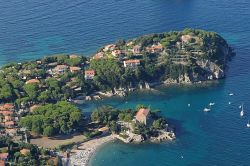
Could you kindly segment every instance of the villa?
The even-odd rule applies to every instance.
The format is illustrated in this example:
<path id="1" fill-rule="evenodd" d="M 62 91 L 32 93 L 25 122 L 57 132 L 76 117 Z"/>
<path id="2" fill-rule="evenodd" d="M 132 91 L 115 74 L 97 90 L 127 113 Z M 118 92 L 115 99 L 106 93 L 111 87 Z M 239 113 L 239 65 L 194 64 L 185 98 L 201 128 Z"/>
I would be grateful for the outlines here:
<path id="1" fill-rule="evenodd" d="M 33 79 L 26 81 L 25 85 L 26 84 L 36 84 L 41 82 L 37 79 Z"/>
<path id="2" fill-rule="evenodd" d="M 150 121 L 151 117 L 150 119 L 150 109 L 144 108 L 140 108 L 137 112 L 135 118 L 136 122 L 137 122 L 147 125 L 148 121 Z"/>
<path id="3" fill-rule="evenodd" d="M 85 79 L 88 80 L 92 80 L 94 78 L 95 74 L 95 70 L 85 70 Z"/>
<path id="4" fill-rule="evenodd" d="M 110 53 L 115 57 L 118 57 L 122 55 L 124 53 L 120 50 L 115 50 Z"/>
<path id="5" fill-rule="evenodd" d="M 52 70 L 57 74 L 63 74 L 68 70 L 68 66 L 66 65 L 58 65 Z"/>
<path id="6" fill-rule="evenodd" d="M 76 73 L 80 71 L 82 69 L 79 67 L 70 67 L 70 72 L 72 73 Z"/>
<path id="7" fill-rule="evenodd" d="M 104 56 L 104 52 L 98 52 L 98 53 L 94 55 L 93 59 L 97 60 L 103 58 Z"/>
<path id="8" fill-rule="evenodd" d="M 72 54 L 68 56 L 70 57 L 68 58 L 73 59 L 78 58 L 80 56 L 73 54 Z"/>
<path id="9" fill-rule="evenodd" d="M 103 50 L 103 51 L 107 52 L 105 51 L 113 51 L 115 49 L 116 45 L 112 44 L 105 46 Z"/>
<path id="10" fill-rule="evenodd" d="M 124 67 L 129 67 L 134 68 L 138 66 L 139 64 L 140 66 L 140 60 L 136 59 L 132 60 L 133 59 L 129 60 L 123 61 L 124 65 Z"/>
<path id="11" fill-rule="evenodd" d="M 141 46 L 137 45 L 133 47 L 132 52 L 135 54 L 140 54 L 141 52 Z"/>

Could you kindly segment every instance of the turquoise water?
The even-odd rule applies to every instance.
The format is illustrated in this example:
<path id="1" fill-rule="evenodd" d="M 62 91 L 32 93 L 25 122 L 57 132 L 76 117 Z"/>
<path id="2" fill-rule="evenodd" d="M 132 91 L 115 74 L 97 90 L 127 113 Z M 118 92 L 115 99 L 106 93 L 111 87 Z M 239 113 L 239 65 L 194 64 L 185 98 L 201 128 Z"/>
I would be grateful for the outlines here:
<path id="1" fill-rule="evenodd" d="M 107 100 L 102 102 L 90 103 L 81 107 L 83 111 L 88 112 L 98 105 L 105 104 L 110 104 L 116 107 L 123 108 L 133 107 L 140 102 L 157 109 L 161 109 L 163 114 L 177 127 L 177 140 L 170 143 L 134 145 L 128 145 L 118 142 L 106 144 L 91 160 L 91 165 L 98 166 L 107 165 L 114 166 L 141 165 L 150 166 L 154 165 L 185 166 L 213 166 L 250 165 L 250 146 L 249 142 L 250 130 L 245 127 L 250 115 L 250 99 L 249 95 L 250 87 L 249 72 L 250 56 L 250 2 L 246 0 L 235 1 L 231 0 L 155 0 L 112 0 L 108 1 L 96 0 L 63 0 L 59 1 L 51 0 L 35 1 L 11 0 L 0 3 L 0 65 L 9 62 L 35 59 L 49 54 L 64 53 L 76 53 L 86 55 L 91 55 L 102 45 L 113 42 L 122 38 L 126 39 L 149 33 L 173 30 L 180 30 L 186 27 L 201 28 L 218 32 L 225 37 L 238 55 L 229 64 L 227 78 L 219 83 L 210 87 L 196 88 L 163 88 L 161 94 L 144 93 L 132 94 L 126 99 Z M 238 107 L 243 101 L 246 111 L 246 116 L 241 119 L 239 115 L 240 111 Z M 202 110 L 211 102 L 216 103 L 211 112 L 205 114 Z M 235 93 L 234 97 L 227 95 L 231 92 Z M 189 102 L 191 107 L 186 107 Z M 231 106 L 227 103 L 231 101 Z"/>

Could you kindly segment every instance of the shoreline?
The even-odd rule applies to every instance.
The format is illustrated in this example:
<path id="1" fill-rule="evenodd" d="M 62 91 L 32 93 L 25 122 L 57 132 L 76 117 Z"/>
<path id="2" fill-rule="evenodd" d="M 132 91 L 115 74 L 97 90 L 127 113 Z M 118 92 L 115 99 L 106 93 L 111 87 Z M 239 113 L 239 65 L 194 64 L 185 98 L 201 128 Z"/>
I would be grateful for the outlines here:
<path id="1" fill-rule="evenodd" d="M 107 143 L 116 139 L 115 135 L 110 135 L 98 138 L 97 138 L 84 142 L 79 145 L 77 149 L 75 149 L 71 150 L 69 159 L 68 164 L 70 166 L 89 166 L 89 163 L 91 158 L 97 151 L 101 146 Z"/>

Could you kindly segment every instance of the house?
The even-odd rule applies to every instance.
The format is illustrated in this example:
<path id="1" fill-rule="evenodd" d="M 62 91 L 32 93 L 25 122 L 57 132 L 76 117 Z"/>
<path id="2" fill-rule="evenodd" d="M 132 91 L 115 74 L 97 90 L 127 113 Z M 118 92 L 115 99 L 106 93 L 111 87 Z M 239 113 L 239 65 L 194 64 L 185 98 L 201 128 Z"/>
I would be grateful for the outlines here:
<path id="1" fill-rule="evenodd" d="M 123 61 L 124 65 L 124 67 L 129 67 L 133 68 L 138 66 L 139 64 L 140 66 L 140 60 L 136 59 L 133 59 L 129 60 Z"/>
<path id="2" fill-rule="evenodd" d="M 99 128 L 98 131 L 103 133 L 101 134 L 103 135 L 105 135 L 109 134 L 109 129 L 106 125 L 105 127 Z"/>
<path id="3" fill-rule="evenodd" d="M 31 150 L 24 148 L 20 150 L 20 153 L 25 156 L 26 156 L 31 152 L 29 151 Z"/>
<path id="4" fill-rule="evenodd" d="M 156 45 L 152 45 L 151 47 L 147 47 L 146 50 L 151 53 L 158 53 L 162 51 L 163 51 L 163 47 L 160 43 Z"/>
<path id="5" fill-rule="evenodd" d="M 99 52 L 93 56 L 93 59 L 97 60 L 103 58 L 104 56 L 104 52 Z"/>
<path id="6" fill-rule="evenodd" d="M 141 46 L 137 45 L 135 46 L 134 46 L 132 50 L 134 54 L 140 54 L 141 52 Z"/>
<path id="7" fill-rule="evenodd" d="M 15 125 L 14 121 L 8 121 L 4 123 L 5 128 L 6 127 L 10 127 L 10 128 L 14 126 Z"/>
<path id="8" fill-rule="evenodd" d="M 80 71 L 82 69 L 79 67 L 70 67 L 70 72 L 72 73 L 76 73 Z"/>
<path id="9" fill-rule="evenodd" d="M 75 54 L 72 54 L 68 56 L 70 57 L 68 58 L 73 59 L 80 57 L 79 56 Z"/>
<path id="10" fill-rule="evenodd" d="M 12 118 L 14 117 L 10 116 L 6 115 L 8 116 L 4 116 L 4 122 L 11 121 L 14 119 Z"/>
<path id="11" fill-rule="evenodd" d="M 4 109 L 10 110 L 14 110 L 14 104 L 10 103 L 5 103 L 3 106 Z"/>
<path id="12" fill-rule="evenodd" d="M 68 70 L 68 66 L 66 65 L 58 65 L 52 70 L 57 74 L 63 74 Z"/>
<path id="13" fill-rule="evenodd" d="M 123 55 L 123 51 L 119 50 L 114 50 L 110 53 L 115 57 L 119 57 L 119 56 Z"/>
<path id="14" fill-rule="evenodd" d="M 106 52 L 107 51 L 113 51 L 115 49 L 116 45 L 112 44 L 108 45 L 106 45 L 103 50 Z"/>
<path id="15" fill-rule="evenodd" d="M 14 136 L 17 134 L 17 129 L 11 128 L 13 129 L 5 129 L 6 134 L 7 134 L 13 137 Z"/>
<path id="16" fill-rule="evenodd" d="M 30 112 L 32 112 L 37 108 L 41 106 L 36 104 L 34 105 L 32 105 L 29 109 Z"/>
<path id="17" fill-rule="evenodd" d="M 181 41 L 184 43 L 189 42 L 192 38 L 192 36 L 188 35 L 182 35 L 181 37 Z"/>
<path id="18" fill-rule="evenodd" d="M 95 70 L 85 70 L 85 79 L 88 80 L 92 80 L 94 78 L 95 74 Z"/>
<path id="19" fill-rule="evenodd" d="M 0 166 L 5 166 L 5 161 L 1 160 L 0 161 Z"/>
<path id="20" fill-rule="evenodd" d="M 7 153 L 0 153 L 0 160 L 5 161 L 7 161 L 9 154 Z"/>
<path id="21" fill-rule="evenodd" d="M 13 115 L 13 112 L 8 110 L 4 110 L 6 111 L 0 111 L 0 114 L 3 114 L 5 116 L 9 115 Z"/>
<path id="22" fill-rule="evenodd" d="M 147 122 L 150 121 L 150 109 L 144 108 L 140 108 L 137 112 L 135 118 L 137 122 L 142 123 L 146 125 L 147 125 Z"/>
<path id="23" fill-rule="evenodd" d="M 33 79 L 26 81 L 25 85 L 26 84 L 37 84 L 41 82 L 37 79 Z"/>

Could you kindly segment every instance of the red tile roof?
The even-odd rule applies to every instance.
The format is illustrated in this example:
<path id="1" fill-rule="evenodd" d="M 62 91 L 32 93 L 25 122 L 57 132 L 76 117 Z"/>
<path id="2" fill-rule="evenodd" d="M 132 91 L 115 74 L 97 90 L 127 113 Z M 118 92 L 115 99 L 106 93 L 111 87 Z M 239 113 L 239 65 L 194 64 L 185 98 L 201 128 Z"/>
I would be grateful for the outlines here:
<path id="1" fill-rule="evenodd" d="M 31 84 L 35 83 L 39 83 L 41 82 L 37 79 L 33 79 L 26 81 L 25 85 L 26 84 Z"/>
<path id="2" fill-rule="evenodd" d="M 2 106 L 6 109 L 13 109 L 14 108 L 14 104 L 10 103 L 7 103 Z"/>
<path id="3" fill-rule="evenodd" d="M 8 157 L 8 153 L 0 153 L 0 159 L 7 159 Z"/>
<path id="4" fill-rule="evenodd" d="M 131 60 L 126 60 L 125 63 L 140 63 L 140 60 L 136 59 L 129 59 Z"/>
<path id="5" fill-rule="evenodd" d="M 1 114 L 6 115 L 12 115 L 14 113 L 11 111 L 7 110 L 5 111 L 0 111 Z"/>
<path id="6" fill-rule="evenodd" d="M 143 117 L 141 116 L 147 117 L 149 115 L 150 111 L 150 110 L 145 108 L 141 108 L 137 111 L 136 116 L 137 117 Z"/>
<path id="7" fill-rule="evenodd" d="M 79 71 L 82 69 L 79 67 L 70 67 L 70 71 L 72 72 Z"/>
<path id="8" fill-rule="evenodd" d="M 85 75 L 95 75 L 95 70 L 85 70 Z"/>

